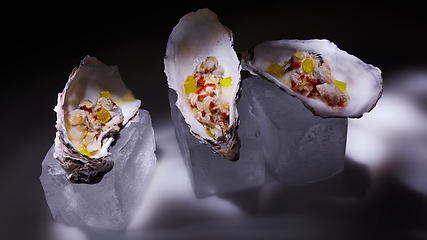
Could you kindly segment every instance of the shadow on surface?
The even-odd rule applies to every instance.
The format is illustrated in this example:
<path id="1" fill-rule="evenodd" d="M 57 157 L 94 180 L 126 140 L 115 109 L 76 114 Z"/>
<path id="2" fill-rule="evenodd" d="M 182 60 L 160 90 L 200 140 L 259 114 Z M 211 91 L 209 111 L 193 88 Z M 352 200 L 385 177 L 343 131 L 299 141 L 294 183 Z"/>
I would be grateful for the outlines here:
<path id="1" fill-rule="evenodd" d="M 228 200 L 253 217 L 264 217 L 298 215 L 310 219 L 315 216 L 317 224 L 326 224 L 324 232 L 329 234 L 335 228 L 341 228 L 337 232 L 357 232 L 365 236 L 374 236 L 386 234 L 396 237 L 395 233 L 405 236 L 416 236 L 423 231 L 427 230 L 427 210 L 425 196 L 408 188 L 385 171 L 379 176 L 372 179 L 367 167 L 350 159 L 346 159 L 344 170 L 340 173 L 329 179 L 310 184 L 302 187 L 289 187 L 274 181 L 260 187 L 221 195 L 220 197 Z"/>
<path id="2" fill-rule="evenodd" d="M 221 198 L 226 199 L 238 206 L 246 213 L 254 216 L 294 212 L 301 211 L 308 212 L 311 210 L 319 210 L 324 209 L 324 205 L 332 199 L 347 198 L 360 198 L 364 196 L 368 189 L 371 182 L 367 167 L 347 158 L 345 162 L 344 170 L 331 178 L 320 181 L 299 187 L 294 187 L 285 185 L 273 180 L 273 181 L 260 187 L 220 195 Z"/>

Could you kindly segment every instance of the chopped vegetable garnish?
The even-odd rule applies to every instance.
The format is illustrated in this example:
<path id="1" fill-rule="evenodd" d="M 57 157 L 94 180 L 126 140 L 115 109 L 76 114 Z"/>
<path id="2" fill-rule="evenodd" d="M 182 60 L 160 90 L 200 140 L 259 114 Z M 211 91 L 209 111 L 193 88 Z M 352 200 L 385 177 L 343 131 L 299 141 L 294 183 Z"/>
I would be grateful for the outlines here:
<path id="1" fill-rule="evenodd" d="M 279 78 L 283 76 L 284 74 L 281 66 L 277 63 L 274 63 L 268 66 L 266 71 L 270 74 L 274 75 Z"/>
<path id="2" fill-rule="evenodd" d="M 292 68 L 300 68 L 302 64 L 302 62 L 298 61 L 296 62 L 294 62 L 291 64 Z"/>
<path id="3" fill-rule="evenodd" d="M 201 88 L 197 86 L 197 80 L 193 77 L 195 76 L 189 75 L 184 83 L 185 94 L 188 96 L 191 93 L 193 93 L 200 89 Z"/>
<path id="4" fill-rule="evenodd" d="M 214 138 L 218 141 L 225 141 L 223 136 L 229 127 L 230 101 L 230 97 L 228 97 L 232 92 L 233 86 L 232 77 L 228 76 L 223 78 L 224 74 L 224 69 L 218 63 L 217 59 L 214 57 L 207 57 L 205 61 L 197 65 L 192 75 L 188 75 L 183 84 L 184 86 L 185 93 L 192 112 L 196 120 L 202 124 L 207 134 L 204 134 L 204 137 Z"/>
<path id="5" fill-rule="evenodd" d="M 273 75 L 291 90 L 300 94 L 308 98 L 320 99 L 321 100 L 334 109 L 346 107 L 349 99 L 346 89 L 346 83 L 337 80 L 333 77 L 327 60 L 322 58 L 321 55 L 311 52 L 302 52 L 297 50 L 288 61 L 284 61 L 284 65 L 280 65 L 279 63 L 272 63 L 264 70 Z"/>
<path id="6" fill-rule="evenodd" d="M 86 148 L 84 148 L 78 151 L 84 155 L 89 156 L 87 157 L 91 157 L 93 155 L 89 152 L 88 152 Z"/>
<path id="7" fill-rule="evenodd" d="M 303 61 L 302 65 L 303 67 L 303 71 L 307 74 L 311 73 L 314 69 L 315 68 L 313 60 L 309 59 L 311 58 L 307 58 Z"/>
<path id="8" fill-rule="evenodd" d="M 103 97 L 108 98 L 111 100 L 112 100 L 112 97 L 110 93 L 108 92 L 110 91 L 104 91 L 99 93 L 99 97 Z"/>
<path id="9" fill-rule="evenodd" d="M 96 157 L 103 145 L 103 142 L 106 137 L 113 137 L 120 130 L 123 119 L 123 113 L 119 106 L 111 100 L 109 92 L 105 91 L 100 93 L 95 103 L 93 103 L 88 99 L 82 100 L 76 109 L 75 109 L 65 114 L 66 127 L 68 138 L 71 142 L 74 148 L 84 155 L 91 157 Z"/>
<path id="10" fill-rule="evenodd" d="M 101 108 L 97 114 L 96 114 L 98 118 L 99 121 L 103 124 L 107 123 L 111 118 L 111 116 L 109 112 L 104 108 Z"/>
<path id="11" fill-rule="evenodd" d="M 225 87 L 229 86 L 232 81 L 232 78 L 231 77 L 227 77 L 220 80 L 220 85 Z"/>
<path id="12" fill-rule="evenodd" d="M 206 128 L 206 131 L 210 138 L 211 137 L 212 139 L 213 136 L 212 131 L 211 133 L 210 128 Z"/>
<path id="13" fill-rule="evenodd" d="M 337 87 L 339 89 L 342 91 L 346 91 L 346 83 L 341 81 L 335 80 L 334 79 L 334 83 Z"/>

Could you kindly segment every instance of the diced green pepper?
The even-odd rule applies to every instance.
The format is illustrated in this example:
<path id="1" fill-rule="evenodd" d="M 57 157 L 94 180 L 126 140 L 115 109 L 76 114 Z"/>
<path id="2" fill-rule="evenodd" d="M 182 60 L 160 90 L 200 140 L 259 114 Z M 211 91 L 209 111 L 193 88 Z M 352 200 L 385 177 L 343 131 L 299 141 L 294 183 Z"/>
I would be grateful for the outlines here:
<path id="1" fill-rule="evenodd" d="M 89 152 L 88 152 L 86 148 L 84 148 L 78 151 L 84 155 L 89 156 L 87 157 L 92 157 L 92 154 Z"/>
<path id="2" fill-rule="evenodd" d="M 103 124 L 107 123 L 111 118 L 111 116 L 109 112 L 105 108 L 101 108 L 97 113 L 98 114 L 96 114 L 99 121 Z"/>
<path id="3" fill-rule="evenodd" d="M 312 72 L 314 69 L 315 68 L 314 63 L 310 58 L 306 58 L 303 62 L 302 64 L 304 73 L 308 74 Z"/>
<path id="4" fill-rule="evenodd" d="M 335 80 L 334 79 L 334 83 L 337 87 L 339 89 L 342 91 L 346 91 L 346 83 L 341 81 Z"/>
<path id="5" fill-rule="evenodd" d="M 99 93 L 99 97 L 103 97 L 108 98 L 111 100 L 112 100 L 112 97 L 110 93 L 108 92 L 110 91 L 104 91 Z"/>
<path id="6" fill-rule="evenodd" d="M 270 74 L 274 75 L 279 78 L 281 78 L 284 74 L 281 66 L 277 63 L 274 63 L 268 66 L 266 71 Z"/>
<path id="7" fill-rule="evenodd" d="M 189 75 L 184 83 L 185 94 L 188 96 L 191 93 L 193 93 L 200 89 L 197 85 L 197 82 L 193 75 Z"/>
<path id="8" fill-rule="evenodd" d="M 227 77 L 220 80 L 220 85 L 226 87 L 230 85 L 232 81 L 232 78 L 231 77 Z"/>
<path id="9" fill-rule="evenodd" d="M 209 136 L 209 137 L 213 138 L 213 135 L 211 131 L 210 132 L 210 128 L 206 128 L 206 131 Z"/>

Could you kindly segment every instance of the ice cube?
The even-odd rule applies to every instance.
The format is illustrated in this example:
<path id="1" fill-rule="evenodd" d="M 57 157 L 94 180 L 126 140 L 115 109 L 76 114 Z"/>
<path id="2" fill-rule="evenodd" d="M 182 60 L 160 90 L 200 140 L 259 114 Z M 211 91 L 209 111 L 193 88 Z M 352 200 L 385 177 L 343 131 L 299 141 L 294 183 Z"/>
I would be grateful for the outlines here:
<path id="1" fill-rule="evenodd" d="M 346 143 L 347 129 L 347 118 L 323 118 L 313 115 L 311 111 L 305 107 L 301 101 L 287 94 L 274 84 L 256 76 L 252 76 L 243 80 L 242 85 L 242 96 L 247 96 L 249 103 L 253 109 L 253 112 L 259 120 L 259 124 L 261 129 L 261 149 L 263 149 L 263 155 L 268 173 L 272 175 L 274 179 L 287 184 L 297 186 L 303 185 L 320 180 L 328 178 L 340 172 L 343 168 Z M 274 130 L 268 129 L 268 125 L 274 126 Z M 239 112 L 242 110 L 238 108 Z"/>
<path id="2" fill-rule="evenodd" d="M 238 134 L 241 142 L 240 157 L 238 161 L 234 162 L 225 159 L 219 154 L 213 152 L 210 147 L 201 143 L 190 133 L 189 128 L 179 110 L 175 105 L 177 97 L 175 91 L 170 89 L 169 92 L 169 99 L 171 110 L 171 116 L 174 124 L 176 137 L 191 180 L 195 195 L 200 198 L 212 195 L 235 191 L 264 184 L 265 170 L 264 163 L 261 158 L 261 153 L 258 149 L 260 142 L 260 130 L 257 123 L 256 116 L 252 114 L 247 100 L 243 95 L 238 104 L 240 122 L 240 126 L 238 130 Z"/>
<path id="3" fill-rule="evenodd" d="M 111 158 L 114 162 L 114 168 L 105 175 L 101 182 L 93 185 L 83 184 L 74 184 L 67 180 L 64 171 L 53 156 L 54 146 L 49 150 L 42 163 L 42 172 L 40 180 L 45 193 L 45 197 L 54 219 L 58 222 L 74 226 L 88 226 L 120 230 L 125 228 L 131 217 L 132 213 L 142 199 L 145 187 L 149 181 L 154 169 L 156 161 L 154 133 L 149 113 L 145 110 L 139 110 L 139 117 L 127 127 L 121 130 L 115 143 L 110 148 Z"/>

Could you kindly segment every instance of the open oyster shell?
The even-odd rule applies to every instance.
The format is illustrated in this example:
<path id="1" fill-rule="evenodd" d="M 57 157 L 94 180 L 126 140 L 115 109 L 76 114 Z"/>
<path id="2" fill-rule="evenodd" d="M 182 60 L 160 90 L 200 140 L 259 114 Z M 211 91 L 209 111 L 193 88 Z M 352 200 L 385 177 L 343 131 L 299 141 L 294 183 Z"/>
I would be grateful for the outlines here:
<path id="1" fill-rule="evenodd" d="M 220 23 L 217 16 L 208 9 L 201 9 L 196 12 L 192 12 L 182 17 L 180 21 L 174 28 L 169 38 L 164 61 L 165 67 L 165 73 L 167 76 L 168 86 L 176 91 L 178 96 L 176 104 L 190 128 L 191 133 L 203 143 L 211 147 L 213 151 L 221 154 L 224 158 L 234 161 L 238 159 L 239 155 L 240 142 L 237 132 L 239 121 L 236 103 L 240 87 L 240 73 L 241 67 L 236 53 L 233 48 L 233 41 L 232 32 Z M 211 57 L 217 59 L 218 63 L 223 69 L 223 75 L 232 79 L 231 85 L 233 86 L 231 93 L 226 95 L 230 104 L 229 106 L 228 127 L 220 137 L 209 134 L 204 125 L 195 118 L 188 100 L 184 87 L 184 83 L 189 75 L 193 75 L 194 69 Z"/>
<path id="2" fill-rule="evenodd" d="M 255 75 L 258 75 L 277 84 L 283 90 L 292 96 L 299 98 L 314 114 L 323 117 L 350 117 L 357 118 L 373 109 L 382 94 L 383 88 L 383 81 L 381 76 L 381 72 L 378 68 L 363 62 L 360 59 L 341 50 L 333 43 L 327 40 L 278 40 L 261 43 L 253 48 L 239 54 L 244 69 Z M 298 50 L 315 54 L 328 61 L 331 74 L 340 81 L 345 83 L 348 96 L 348 101 L 346 106 L 341 108 L 334 108 L 329 106 L 319 99 L 310 98 L 292 90 L 290 87 L 284 84 L 284 80 L 273 74 L 268 73 L 267 69 L 271 64 L 278 63 L 283 63 L 291 58 L 294 53 Z"/>
<path id="3" fill-rule="evenodd" d="M 89 157 L 80 152 L 74 147 L 67 134 L 65 115 L 78 107 L 80 102 L 87 99 L 95 103 L 101 91 L 109 91 L 113 100 L 121 109 L 123 122 L 120 124 L 122 128 L 126 127 L 128 122 L 137 115 L 139 107 L 141 102 L 133 96 L 132 92 L 125 86 L 119 74 L 117 66 L 108 66 L 93 57 L 87 56 L 81 62 L 79 68 L 75 67 L 70 75 L 63 92 L 58 94 L 58 99 L 57 104 L 54 110 L 57 113 L 55 147 L 54 157 L 59 160 L 62 167 L 65 171 L 69 180 L 74 183 L 85 183 L 92 184 L 97 183 L 102 180 L 103 176 L 113 168 L 114 162 L 108 158 L 109 154 L 108 150 L 114 139 L 115 132 L 107 133 L 103 142 L 102 148 L 96 155 Z"/>

